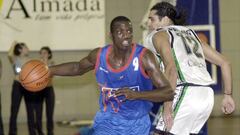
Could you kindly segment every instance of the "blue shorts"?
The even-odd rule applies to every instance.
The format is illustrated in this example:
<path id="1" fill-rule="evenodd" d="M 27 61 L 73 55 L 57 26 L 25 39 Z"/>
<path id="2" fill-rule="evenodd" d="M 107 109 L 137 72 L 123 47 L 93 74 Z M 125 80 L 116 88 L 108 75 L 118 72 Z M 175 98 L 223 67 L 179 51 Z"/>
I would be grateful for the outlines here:
<path id="1" fill-rule="evenodd" d="M 93 127 L 94 132 L 93 135 L 149 135 L 151 124 L 150 120 L 149 115 L 145 115 L 137 119 L 127 119 L 119 115 L 106 112 L 98 112 L 95 117 L 95 119 Z"/>

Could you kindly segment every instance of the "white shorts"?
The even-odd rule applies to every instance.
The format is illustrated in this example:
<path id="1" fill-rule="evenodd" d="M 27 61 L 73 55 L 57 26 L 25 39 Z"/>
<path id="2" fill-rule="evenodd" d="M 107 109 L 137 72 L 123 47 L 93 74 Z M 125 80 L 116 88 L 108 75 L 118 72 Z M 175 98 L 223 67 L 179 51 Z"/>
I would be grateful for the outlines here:
<path id="1" fill-rule="evenodd" d="M 174 122 L 173 126 L 169 132 L 175 135 L 181 135 L 198 134 L 202 127 L 209 117 L 211 113 L 213 107 L 214 101 L 214 93 L 211 87 L 201 86 L 178 86 L 176 89 L 176 94 L 173 101 L 174 118 Z M 160 109 L 160 114 L 159 118 L 156 122 L 156 130 L 165 131 L 165 125 L 162 116 L 162 110 L 164 109 Z"/>

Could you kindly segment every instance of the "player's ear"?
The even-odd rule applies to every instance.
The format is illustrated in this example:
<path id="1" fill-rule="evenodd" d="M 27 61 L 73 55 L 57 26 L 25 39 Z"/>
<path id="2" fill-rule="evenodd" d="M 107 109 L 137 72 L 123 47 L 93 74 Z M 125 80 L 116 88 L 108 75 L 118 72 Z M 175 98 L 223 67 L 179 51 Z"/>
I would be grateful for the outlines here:
<path id="1" fill-rule="evenodd" d="M 169 24 L 171 20 L 169 17 L 165 16 L 162 18 L 163 25 L 164 24 Z"/>

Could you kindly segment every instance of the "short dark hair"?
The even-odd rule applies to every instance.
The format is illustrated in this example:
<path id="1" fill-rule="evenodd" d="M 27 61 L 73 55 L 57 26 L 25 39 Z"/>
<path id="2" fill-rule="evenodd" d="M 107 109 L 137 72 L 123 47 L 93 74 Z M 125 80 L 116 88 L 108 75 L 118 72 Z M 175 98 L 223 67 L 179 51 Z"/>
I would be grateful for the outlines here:
<path id="1" fill-rule="evenodd" d="M 156 4 L 151 8 L 151 10 L 155 10 L 157 11 L 156 14 L 160 17 L 164 17 L 166 16 L 172 20 L 175 25 L 185 25 L 186 23 L 186 11 L 182 9 L 181 9 L 178 14 L 176 7 L 171 4 L 167 2 L 160 2 Z"/>
<path id="2" fill-rule="evenodd" d="M 40 50 L 39 54 L 42 50 L 46 50 L 47 51 L 49 55 L 48 59 L 52 59 L 52 52 L 50 48 L 51 47 L 45 46 L 43 46 Z"/>
<path id="3" fill-rule="evenodd" d="M 14 50 L 13 51 L 15 56 L 19 56 L 21 53 L 20 49 L 21 50 L 25 45 L 26 47 L 25 43 L 21 43 L 23 42 L 19 43 L 16 43 L 15 47 L 14 45 Z"/>
<path id="4" fill-rule="evenodd" d="M 119 16 L 115 17 L 111 22 L 110 27 L 110 32 L 113 33 L 115 24 L 118 22 L 130 22 L 131 23 L 130 19 L 124 16 Z"/>

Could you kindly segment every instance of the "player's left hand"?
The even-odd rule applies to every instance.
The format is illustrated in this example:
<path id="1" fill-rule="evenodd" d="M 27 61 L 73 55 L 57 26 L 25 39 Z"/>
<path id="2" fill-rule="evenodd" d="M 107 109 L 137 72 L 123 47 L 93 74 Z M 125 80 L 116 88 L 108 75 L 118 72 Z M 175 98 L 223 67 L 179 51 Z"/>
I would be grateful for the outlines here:
<path id="1" fill-rule="evenodd" d="M 123 102 L 127 100 L 132 100 L 136 99 L 136 92 L 132 90 L 131 90 L 128 88 L 122 88 L 120 89 L 116 91 L 115 90 L 114 96 L 117 97 L 121 96 L 125 96 L 126 97 L 122 100 L 120 101 Z"/>
<path id="2" fill-rule="evenodd" d="M 224 97 L 222 103 L 222 108 L 221 108 L 223 113 L 226 114 L 231 114 L 235 109 L 235 103 L 231 95 L 224 95 Z"/>

